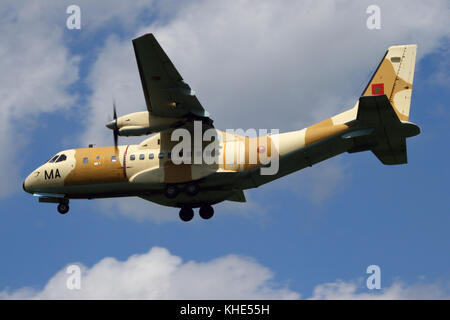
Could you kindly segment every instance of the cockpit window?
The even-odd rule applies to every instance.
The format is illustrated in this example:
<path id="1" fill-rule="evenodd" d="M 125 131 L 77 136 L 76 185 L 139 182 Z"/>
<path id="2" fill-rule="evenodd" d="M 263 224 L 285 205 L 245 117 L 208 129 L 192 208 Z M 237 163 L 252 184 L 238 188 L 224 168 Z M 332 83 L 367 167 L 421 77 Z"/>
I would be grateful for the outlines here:
<path id="1" fill-rule="evenodd" d="M 48 163 L 52 163 L 56 161 L 56 159 L 60 156 L 58 155 L 55 156 L 48 161 Z"/>
<path id="2" fill-rule="evenodd" d="M 67 158 L 65 154 L 61 154 L 57 160 L 56 162 L 61 162 L 66 160 Z"/>

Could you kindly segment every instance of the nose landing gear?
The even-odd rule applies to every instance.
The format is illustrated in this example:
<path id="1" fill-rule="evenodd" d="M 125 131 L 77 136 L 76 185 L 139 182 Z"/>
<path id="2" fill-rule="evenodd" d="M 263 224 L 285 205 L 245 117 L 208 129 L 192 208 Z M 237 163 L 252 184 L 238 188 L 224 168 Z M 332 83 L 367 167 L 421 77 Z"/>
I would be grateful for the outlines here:
<path id="1" fill-rule="evenodd" d="M 61 214 L 65 214 L 69 211 L 70 207 L 69 209 L 69 203 L 67 202 L 62 202 L 61 204 L 60 202 L 57 208 L 58 212 Z"/>
<path id="2" fill-rule="evenodd" d="M 60 199 L 59 202 L 57 209 L 60 214 L 66 214 L 69 210 L 69 200 L 67 199 Z"/>

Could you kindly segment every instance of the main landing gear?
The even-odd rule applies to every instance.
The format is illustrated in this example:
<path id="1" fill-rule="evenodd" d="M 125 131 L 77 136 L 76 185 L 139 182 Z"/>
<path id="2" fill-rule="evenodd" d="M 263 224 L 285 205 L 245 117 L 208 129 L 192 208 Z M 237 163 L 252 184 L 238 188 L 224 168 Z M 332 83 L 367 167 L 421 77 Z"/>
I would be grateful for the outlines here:
<path id="1" fill-rule="evenodd" d="M 178 187 L 175 185 L 167 185 L 164 191 L 164 194 L 167 198 L 172 199 L 176 198 L 178 195 L 180 191 Z"/>
<path id="2" fill-rule="evenodd" d="M 191 182 L 187 183 L 184 189 L 186 193 L 190 196 L 194 196 L 198 194 L 200 189 L 198 183 L 194 182 Z"/>
<path id="3" fill-rule="evenodd" d="M 199 212 L 200 217 L 206 220 L 206 219 L 210 219 L 214 214 L 214 210 L 212 206 L 210 205 L 204 205 L 200 207 Z"/>
<path id="4" fill-rule="evenodd" d="M 179 216 L 181 220 L 187 222 L 193 219 L 194 215 L 194 211 L 192 208 L 188 207 L 182 207 L 179 212 Z M 212 206 L 210 205 L 202 205 L 199 210 L 199 214 L 201 218 L 205 219 L 210 219 L 214 214 L 214 210 Z"/>
<path id="5" fill-rule="evenodd" d="M 184 191 L 187 195 L 192 196 L 194 196 L 198 194 L 200 190 L 200 185 L 196 182 L 192 181 L 192 182 L 187 183 L 184 187 L 173 184 L 169 184 L 165 187 L 164 192 L 164 194 L 167 198 L 172 199 L 176 198 L 180 192 L 180 191 Z"/>
<path id="6" fill-rule="evenodd" d="M 187 207 L 182 207 L 179 213 L 179 216 L 181 220 L 187 222 L 193 219 L 194 215 L 194 212 L 192 208 Z"/>
<path id="7" fill-rule="evenodd" d="M 167 184 L 164 190 L 164 194 L 166 198 L 171 199 L 175 199 L 182 191 L 189 196 L 192 197 L 196 196 L 200 191 L 200 186 L 196 181 L 192 181 L 184 184 L 175 185 L 177 184 Z M 209 204 L 204 204 L 200 206 L 199 213 L 200 217 L 206 220 L 212 218 L 214 214 L 214 208 Z M 194 216 L 194 212 L 193 208 L 187 205 L 180 209 L 179 216 L 181 220 L 186 222 L 192 220 Z"/>

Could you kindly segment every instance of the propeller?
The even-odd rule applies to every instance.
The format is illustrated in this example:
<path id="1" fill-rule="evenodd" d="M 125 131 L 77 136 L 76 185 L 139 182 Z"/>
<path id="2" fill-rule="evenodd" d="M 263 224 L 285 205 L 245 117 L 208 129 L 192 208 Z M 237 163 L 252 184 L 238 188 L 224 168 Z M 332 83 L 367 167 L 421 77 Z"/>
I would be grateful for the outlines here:
<path id="1" fill-rule="evenodd" d="M 119 129 L 117 123 L 117 118 L 116 105 L 114 100 L 113 102 L 113 120 L 112 120 L 106 124 L 106 127 L 112 130 L 113 130 L 114 142 L 115 147 L 117 148 L 118 144 Z"/>

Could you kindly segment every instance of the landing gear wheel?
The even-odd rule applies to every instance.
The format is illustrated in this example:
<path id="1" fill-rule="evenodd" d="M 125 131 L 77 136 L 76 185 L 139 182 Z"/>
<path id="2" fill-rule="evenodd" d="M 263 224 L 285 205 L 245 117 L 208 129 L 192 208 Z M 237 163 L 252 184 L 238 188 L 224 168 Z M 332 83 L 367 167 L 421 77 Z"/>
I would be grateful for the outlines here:
<path id="1" fill-rule="evenodd" d="M 210 219 L 214 214 L 214 210 L 212 206 L 210 205 L 205 205 L 200 207 L 199 212 L 200 217 L 204 219 Z"/>
<path id="2" fill-rule="evenodd" d="M 165 196 L 170 199 L 176 198 L 179 193 L 179 190 L 177 186 L 173 185 L 167 185 L 164 191 Z"/>
<path id="3" fill-rule="evenodd" d="M 179 213 L 179 216 L 181 220 L 187 222 L 193 219 L 194 215 L 194 211 L 192 208 L 184 207 L 183 209 L 182 207 Z"/>
<path id="4" fill-rule="evenodd" d="M 58 212 L 61 214 L 66 214 L 69 210 L 69 205 L 66 203 L 60 203 L 57 208 Z"/>
<path id="5" fill-rule="evenodd" d="M 198 193 L 200 189 L 199 185 L 195 182 L 189 182 L 185 187 L 185 192 L 190 196 L 194 196 Z"/>

